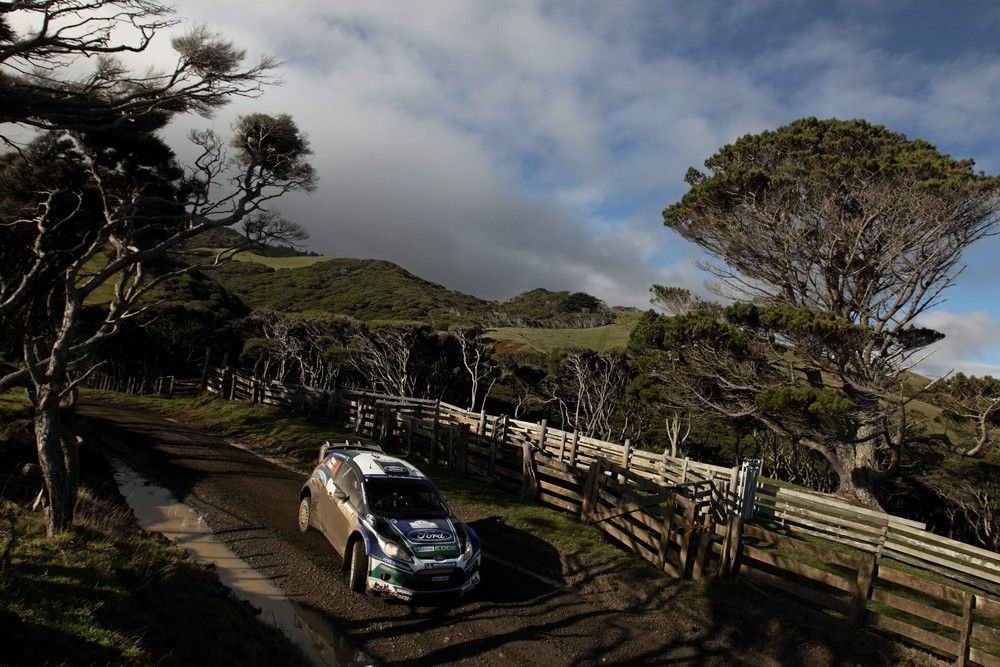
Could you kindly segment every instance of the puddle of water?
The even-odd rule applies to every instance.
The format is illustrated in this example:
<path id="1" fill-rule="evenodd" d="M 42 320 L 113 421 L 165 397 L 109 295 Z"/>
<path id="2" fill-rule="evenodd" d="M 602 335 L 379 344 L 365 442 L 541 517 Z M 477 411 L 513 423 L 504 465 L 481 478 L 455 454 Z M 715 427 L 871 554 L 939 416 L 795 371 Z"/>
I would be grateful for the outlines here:
<path id="1" fill-rule="evenodd" d="M 188 551 L 197 562 L 214 565 L 220 580 L 233 591 L 234 595 L 260 609 L 262 619 L 275 625 L 294 643 L 299 646 L 314 664 L 341 667 L 351 667 L 375 664 L 364 653 L 357 651 L 328 623 L 314 613 L 300 608 L 287 599 L 284 593 L 216 538 L 201 516 L 190 507 L 176 500 L 167 489 L 151 484 L 121 461 L 114 460 L 113 464 L 115 482 L 143 528 L 151 532 L 158 532 Z"/>

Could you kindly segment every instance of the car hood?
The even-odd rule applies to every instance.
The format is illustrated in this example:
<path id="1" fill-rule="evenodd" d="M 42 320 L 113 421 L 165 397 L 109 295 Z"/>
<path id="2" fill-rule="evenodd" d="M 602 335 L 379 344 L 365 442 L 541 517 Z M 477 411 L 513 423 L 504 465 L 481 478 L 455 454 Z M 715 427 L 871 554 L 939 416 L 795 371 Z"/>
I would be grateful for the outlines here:
<path id="1" fill-rule="evenodd" d="M 440 519 L 390 519 L 389 523 L 393 530 L 417 558 L 429 559 L 457 557 L 461 552 L 458 536 L 454 525 L 448 517 Z"/>

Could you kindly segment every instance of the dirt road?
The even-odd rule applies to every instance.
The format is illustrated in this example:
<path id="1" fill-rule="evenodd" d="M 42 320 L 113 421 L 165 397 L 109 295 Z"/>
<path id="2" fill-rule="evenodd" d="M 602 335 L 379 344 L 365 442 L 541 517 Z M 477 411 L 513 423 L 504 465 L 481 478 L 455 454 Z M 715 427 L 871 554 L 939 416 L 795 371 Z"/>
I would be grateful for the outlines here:
<path id="1" fill-rule="evenodd" d="M 703 609 L 680 608 L 670 602 L 678 588 L 665 586 L 659 594 L 644 593 L 591 563 L 591 577 L 571 573 L 573 558 L 543 541 L 483 517 L 460 516 L 480 531 L 486 556 L 480 588 L 469 597 L 446 606 L 418 607 L 350 593 L 341 570 L 341 559 L 316 530 L 302 536 L 296 528 L 296 500 L 305 476 L 274 464 L 194 425 L 181 423 L 145 408 L 87 400 L 79 404 L 78 413 L 86 418 L 106 449 L 198 510 L 230 548 L 285 591 L 293 601 L 339 628 L 353 643 L 380 662 L 400 664 L 547 665 L 610 664 L 841 664 L 843 652 L 854 652 L 849 661 L 881 662 L 879 655 L 845 648 L 836 634 L 817 629 L 816 638 L 781 632 L 782 624 L 763 609 L 754 619 L 729 618 L 722 603 L 714 606 L 709 594 Z"/>

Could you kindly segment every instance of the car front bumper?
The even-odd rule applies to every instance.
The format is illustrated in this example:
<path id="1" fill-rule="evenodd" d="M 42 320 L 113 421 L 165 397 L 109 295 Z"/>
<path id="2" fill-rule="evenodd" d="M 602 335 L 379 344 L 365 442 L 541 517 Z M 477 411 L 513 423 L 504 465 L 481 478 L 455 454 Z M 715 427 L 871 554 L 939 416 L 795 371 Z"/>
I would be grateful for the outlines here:
<path id="1" fill-rule="evenodd" d="M 372 558 L 366 589 L 373 592 L 405 600 L 411 600 L 435 596 L 464 595 L 480 584 L 479 568 L 481 559 L 478 553 L 464 569 L 459 562 L 452 567 L 442 567 L 432 564 L 409 572 L 396 567 L 393 563 Z"/>

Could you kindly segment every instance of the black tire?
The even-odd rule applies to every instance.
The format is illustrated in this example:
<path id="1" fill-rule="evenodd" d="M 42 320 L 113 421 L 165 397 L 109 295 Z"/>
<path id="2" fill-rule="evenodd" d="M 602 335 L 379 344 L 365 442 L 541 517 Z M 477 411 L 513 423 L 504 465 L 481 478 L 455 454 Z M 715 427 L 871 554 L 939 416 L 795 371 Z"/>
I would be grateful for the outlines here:
<path id="1" fill-rule="evenodd" d="M 367 581 L 369 560 L 363 540 L 358 539 L 353 542 L 350 554 L 348 581 L 350 589 L 356 593 L 365 593 Z"/>
<path id="2" fill-rule="evenodd" d="M 308 531 L 310 527 L 311 511 L 311 497 L 307 495 L 300 500 L 298 511 L 298 527 L 300 532 L 304 533 Z"/>

